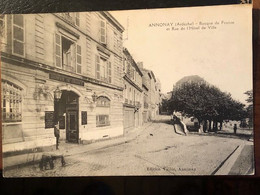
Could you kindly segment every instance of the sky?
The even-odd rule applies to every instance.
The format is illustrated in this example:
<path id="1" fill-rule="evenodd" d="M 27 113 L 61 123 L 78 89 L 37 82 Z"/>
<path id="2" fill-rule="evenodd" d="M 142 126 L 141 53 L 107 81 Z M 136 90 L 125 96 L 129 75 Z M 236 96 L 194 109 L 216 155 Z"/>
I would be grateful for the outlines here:
<path id="1" fill-rule="evenodd" d="M 184 76 L 197 75 L 203 78 L 208 82 L 220 88 L 222 91 L 230 93 L 234 99 L 244 103 L 247 97 L 244 92 L 252 89 L 252 38 L 251 5 L 229 5 L 227 6 L 195 7 L 191 8 L 172 8 L 164 9 L 144 10 L 112 11 L 110 12 L 119 22 L 125 29 L 123 36 L 123 45 L 129 50 L 136 62 L 142 61 L 145 68 L 153 70 L 154 74 L 161 82 L 163 93 L 171 91 L 175 83 Z"/>

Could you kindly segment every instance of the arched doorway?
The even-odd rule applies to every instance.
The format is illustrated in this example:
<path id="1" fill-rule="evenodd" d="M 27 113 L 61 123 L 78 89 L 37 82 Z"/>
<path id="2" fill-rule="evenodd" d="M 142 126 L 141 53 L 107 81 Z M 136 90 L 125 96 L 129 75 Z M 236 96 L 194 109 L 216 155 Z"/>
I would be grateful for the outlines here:
<path id="1" fill-rule="evenodd" d="M 67 130 L 66 131 L 65 138 L 67 142 L 69 142 L 78 143 L 79 135 L 79 96 L 75 93 L 71 91 L 63 90 L 62 91 L 62 95 L 60 100 L 54 102 L 54 109 L 55 115 L 59 121 L 61 131 L 63 129 Z"/>

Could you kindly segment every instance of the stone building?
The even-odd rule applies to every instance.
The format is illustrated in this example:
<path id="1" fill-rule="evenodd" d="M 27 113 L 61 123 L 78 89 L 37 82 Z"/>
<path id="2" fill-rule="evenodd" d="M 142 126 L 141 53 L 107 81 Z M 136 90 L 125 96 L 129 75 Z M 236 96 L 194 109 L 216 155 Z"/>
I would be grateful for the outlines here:
<path id="1" fill-rule="evenodd" d="M 124 93 L 123 91 L 124 97 L 124 128 L 126 132 L 130 129 L 142 125 L 142 111 L 141 107 L 142 95 L 143 90 L 142 89 L 142 77 L 143 75 L 133 58 L 129 52 L 125 47 L 123 51 L 124 69 L 123 83 L 124 85 Z"/>
<path id="2" fill-rule="evenodd" d="M 138 62 L 138 65 L 143 74 L 142 80 L 143 86 L 143 92 L 144 90 L 143 97 L 144 104 L 143 109 L 143 115 L 144 121 L 147 121 L 155 119 L 158 114 L 159 116 L 159 105 L 161 101 L 160 95 L 161 91 L 161 85 L 159 81 L 157 81 L 153 71 L 146 69 L 143 67 L 143 63 L 142 62 Z"/>
<path id="3" fill-rule="evenodd" d="M 80 13 L 57 13 L 51 14 L 1 15 L 0 22 L 2 32 L 1 53 L 2 119 L 3 153 L 8 152 L 46 147 L 56 144 L 53 130 L 54 122 L 58 120 L 60 125 L 61 138 L 67 142 L 77 143 L 121 135 L 123 134 L 123 87 L 122 77 L 123 67 L 122 57 L 123 53 L 122 40 L 122 33 L 124 29 L 108 12 L 84 12 Z"/>

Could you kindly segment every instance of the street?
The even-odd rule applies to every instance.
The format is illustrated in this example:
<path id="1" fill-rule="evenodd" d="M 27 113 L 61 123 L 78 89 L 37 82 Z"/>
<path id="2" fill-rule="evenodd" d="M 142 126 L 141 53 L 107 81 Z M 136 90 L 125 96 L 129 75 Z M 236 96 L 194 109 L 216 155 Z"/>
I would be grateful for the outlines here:
<path id="1" fill-rule="evenodd" d="M 243 158 L 248 160 L 243 165 L 246 169 L 239 168 L 239 158 L 234 160 L 234 166 L 229 165 L 229 170 L 224 170 L 224 174 L 248 174 L 248 169 L 251 170 L 253 161 L 253 143 L 243 137 L 237 136 L 233 136 L 222 134 L 211 133 L 203 134 L 195 133 L 190 133 L 186 136 L 179 132 L 175 133 L 173 126 L 170 122 L 170 116 L 160 116 L 159 119 L 134 132 L 135 136 L 134 138 L 123 143 L 110 146 L 95 150 L 84 152 L 84 151 L 71 155 L 65 156 L 66 166 L 62 167 L 59 162 L 55 162 L 55 168 L 52 170 L 47 170 L 41 171 L 38 164 L 16 169 L 5 171 L 4 173 L 6 177 L 37 176 L 91 176 L 126 175 L 206 175 L 217 174 L 219 169 L 221 169 L 220 165 L 227 161 L 231 153 L 235 153 L 234 151 L 240 146 L 247 146 L 246 154 L 243 151 Z M 90 146 L 84 145 L 83 149 Z M 113 138 L 116 139 L 123 139 L 121 138 Z M 107 141 L 113 141 L 113 139 Z M 245 169 L 247 172 L 243 172 Z"/>

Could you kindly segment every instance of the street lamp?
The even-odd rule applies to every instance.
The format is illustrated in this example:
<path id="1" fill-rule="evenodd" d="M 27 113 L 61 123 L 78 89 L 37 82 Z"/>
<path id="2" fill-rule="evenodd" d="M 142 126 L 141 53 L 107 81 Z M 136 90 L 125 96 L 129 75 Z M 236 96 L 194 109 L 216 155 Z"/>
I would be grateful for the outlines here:
<path id="1" fill-rule="evenodd" d="M 54 92 L 54 97 L 56 101 L 57 99 L 57 101 L 61 99 L 62 92 L 59 88 L 58 86 Z"/>

